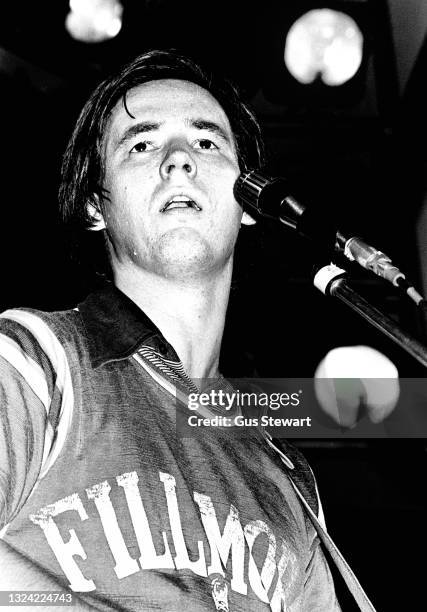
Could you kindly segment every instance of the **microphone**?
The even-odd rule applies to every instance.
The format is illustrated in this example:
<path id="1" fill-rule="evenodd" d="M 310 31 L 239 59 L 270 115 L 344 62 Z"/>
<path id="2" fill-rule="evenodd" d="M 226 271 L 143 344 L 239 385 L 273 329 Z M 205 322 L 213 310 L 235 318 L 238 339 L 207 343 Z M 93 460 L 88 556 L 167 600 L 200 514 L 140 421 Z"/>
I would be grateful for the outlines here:
<path id="1" fill-rule="evenodd" d="M 406 279 L 405 275 L 395 266 L 387 255 L 355 236 L 346 236 L 340 231 L 332 220 L 327 218 L 323 210 L 310 209 L 294 198 L 287 180 L 280 177 L 270 177 L 259 171 L 253 170 L 241 173 L 234 186 L 234 195 L 236 200 L 244 209 L 262 216 L 277 220 L 295 231 L 300 235 L 313 241 L 322 249 L 330 253 L 334 251 L 342 254 L 351 261 L 355 261 L 364 268 L 387 280 L 405 292 L 419 305 L 425 300 Z"/>
<path id="2" fill-rule="evenodd" d="M 249 171 L 241 174 L 234 185 L 234 194 L 236 199 L 243 207 L 262 216 L 278 220 L 295 231 L 299 234 L 316 242 L 320 245 L 329 249 L 334 248 L 338 229 L 326 216 L 315 209 L 309 209 L 293 197 L 288 181 L 282 177 L 278 178 L 269 177 L 258 171 Z"/>

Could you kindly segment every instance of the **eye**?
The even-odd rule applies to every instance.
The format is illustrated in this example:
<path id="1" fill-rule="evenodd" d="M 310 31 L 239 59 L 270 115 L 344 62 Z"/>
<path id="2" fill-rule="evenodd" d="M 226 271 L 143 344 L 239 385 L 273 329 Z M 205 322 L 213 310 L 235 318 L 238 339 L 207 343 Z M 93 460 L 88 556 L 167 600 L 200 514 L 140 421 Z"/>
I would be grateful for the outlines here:
<path id="1" fill-rule="evenodd" d="M 134 145 L 131 150 L 130 153 L 143 153 L 154 148 L 154 144 L 149 141 L 140 141 Z"/>
<path id="2" fill-rule="evenodd" d="M 200 140 L 196 140 L 194 144 L 195 148 L 199 148 L 205 150 L 211 150 L 218 149 L 218 146 L 212 141 L 208 139 L 198 139 Z"/>

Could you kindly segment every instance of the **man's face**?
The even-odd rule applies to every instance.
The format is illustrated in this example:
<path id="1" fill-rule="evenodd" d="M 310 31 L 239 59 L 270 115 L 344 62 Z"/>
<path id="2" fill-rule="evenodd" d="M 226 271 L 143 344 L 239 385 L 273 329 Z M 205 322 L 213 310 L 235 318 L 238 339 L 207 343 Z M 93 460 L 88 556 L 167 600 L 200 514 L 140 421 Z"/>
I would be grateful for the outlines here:
<path id="1" fill-rule="evenodd" d="M 225 265 L 231 258 L 243 212 L 233 197 L 233 185 L 239 174 L 239 170 L 234 139 L 228 120 L 221 106 L 206 90 L 191 82 L 168 79 L 148 82 L 133 89 L 127 94 L 127 106 L 132 117 L 127 113 L 122 102 L 117 104 L 110 117 L 104 140 L 105 188 L 109 194 L 103 205 L 103 220 L 107 230 L 113 270 L 139 268 L 168 277 L 186 278 L 209 273 Z"/>

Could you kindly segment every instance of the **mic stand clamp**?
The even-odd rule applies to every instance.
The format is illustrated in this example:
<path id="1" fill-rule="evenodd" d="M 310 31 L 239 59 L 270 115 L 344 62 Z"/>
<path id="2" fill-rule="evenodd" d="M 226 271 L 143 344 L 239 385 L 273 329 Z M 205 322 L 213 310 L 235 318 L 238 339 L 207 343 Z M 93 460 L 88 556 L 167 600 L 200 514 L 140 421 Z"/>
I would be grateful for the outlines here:
<path id="1" fill-rule="evenodd" d="M 401 329 L 393 319 L 372 305 L 350 286 L 347 272 L 334 264 L 330 264 L 321 268 L 315 275 L 313 281 L 315 286 L 326 295 L 336 297 L 360 315 L 371 324 L 382 332 L 396 343 L 424 366 L 427 367 L 427 348 L 417 340 L 407 333 L 402 331 Z"/>

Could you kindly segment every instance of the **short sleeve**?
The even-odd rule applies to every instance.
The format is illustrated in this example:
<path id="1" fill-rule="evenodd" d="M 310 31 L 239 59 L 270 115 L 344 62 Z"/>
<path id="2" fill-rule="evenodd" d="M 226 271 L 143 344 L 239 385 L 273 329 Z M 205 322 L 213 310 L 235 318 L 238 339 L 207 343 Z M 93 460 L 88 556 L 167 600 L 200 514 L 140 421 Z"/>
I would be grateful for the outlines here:
<path id="1" fill-rule="evenodd" d="M 55 441 L 63 394 L 63 383 L 58 384 L 58 361 L 50 347 L 52 333 L 46 324 L 34 314 L 22 310 L 10 310 L 0 315 L 0 530 L 9 523 L 30 496 Z"/>
<path id="2" fill-rule="evenodd" d="M 4 357 L 0 357 L 0 529 L 9 522 L 28 498 L 37 480 L 42 462 L 45 435 L 46 419 L 46 412 L 42 403 L 22 376 Z"/>

